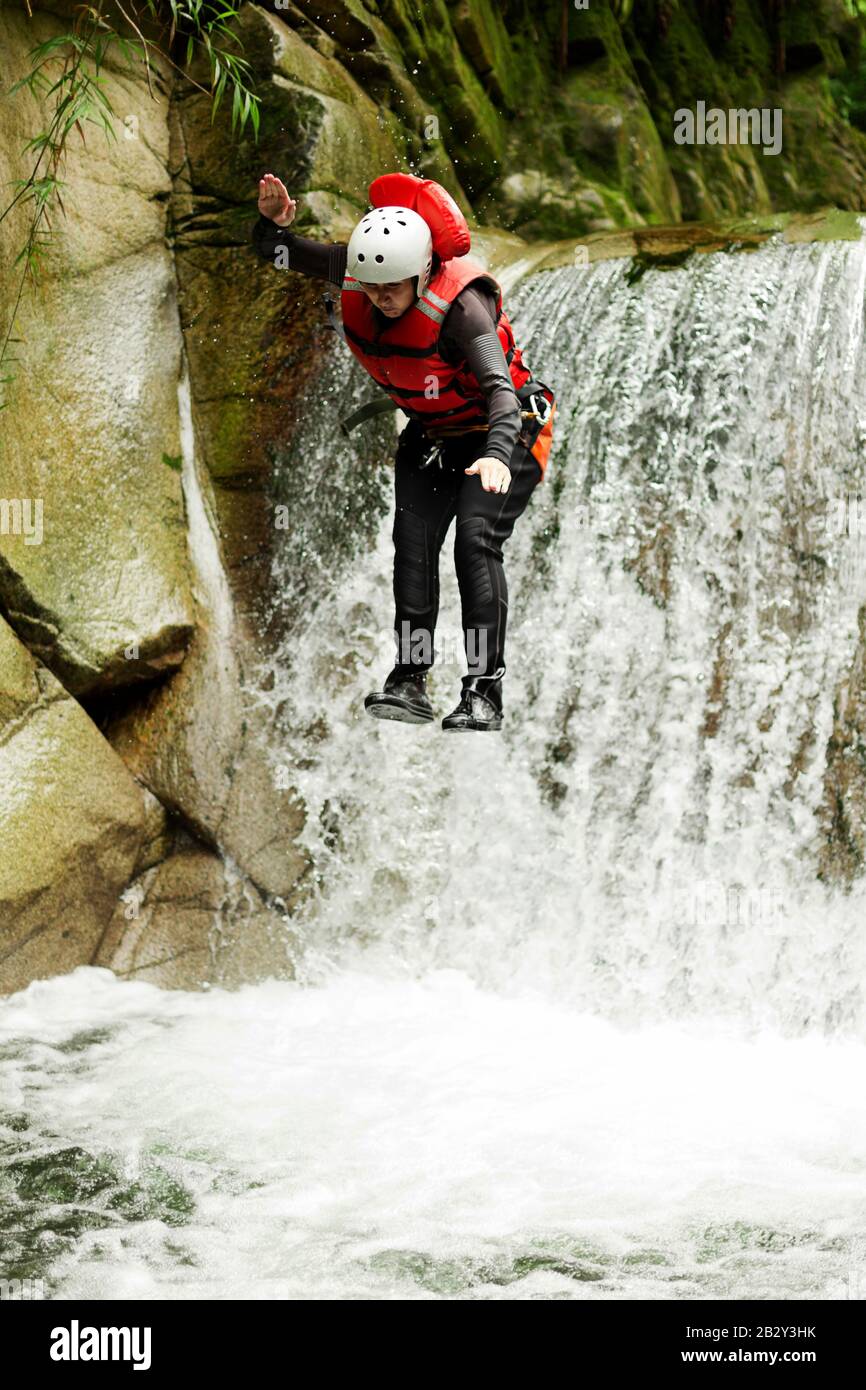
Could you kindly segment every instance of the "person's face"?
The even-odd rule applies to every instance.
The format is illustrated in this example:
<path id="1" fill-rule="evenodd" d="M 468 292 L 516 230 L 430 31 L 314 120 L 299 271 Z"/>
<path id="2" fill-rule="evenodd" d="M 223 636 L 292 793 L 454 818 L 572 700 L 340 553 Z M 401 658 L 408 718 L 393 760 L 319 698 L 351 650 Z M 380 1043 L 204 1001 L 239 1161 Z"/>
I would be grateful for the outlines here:
<path id="1" fill-rule="evenodd" d="M 406 311 L 415 301 L 415 282 L 413 277 L 396 282 L 378 284 L 359 282 L 361 287 L 375 306 L 388 317 L 397 317 Z"/>

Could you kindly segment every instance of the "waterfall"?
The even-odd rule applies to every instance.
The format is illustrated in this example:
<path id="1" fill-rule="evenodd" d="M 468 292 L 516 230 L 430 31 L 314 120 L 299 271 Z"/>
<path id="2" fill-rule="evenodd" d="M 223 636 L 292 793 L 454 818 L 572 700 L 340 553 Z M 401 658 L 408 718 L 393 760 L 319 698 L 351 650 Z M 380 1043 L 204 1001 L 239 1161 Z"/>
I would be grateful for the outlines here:
<path id="1" fill-rule="evenodd" d="M 48 1298 L 473 1300 L 861 1298 L 866 1283 L 863 1207 L 863 886 L 834 889 L 818 877 L 828 830 L 821 811 L 833 704 L 854 663 L 866 576 L 861 547 L 864 245 L 838 242 L 705 257 L 639 278 L 626 261 L 526 275 L 508 303 L 527 360 L 559 396 L 558 432 L 549 470 L 507 548 L 511 603 L 504 733 L 485 737 L 370 720 L 362 701 L 392 665 L 391 524 L 378 473 L 359 445 L 357 460 L 319 410 L 276 487 L 297 502 L 297 532 L 276 559 L 275 588 L 291 629 L 260 688 L 267 754 L 304 798 L 312 890 L 293 927 L 302 943 L 297 978 L 205 993 L 170 992 L 88 968 L 35 984 L 0 1005 L 0 1186 L 6 1229 L 5 1278 L 42 1278 Z M 462 672 L 458 597 L 449 543 L 443 552 L 439 656 L 428 688 L 440 713 L 452 708 Z M 190 467 L 186 477 L 202 593 L 213 556 Z M 329 403 L 357 395 L 358 381 L 334 356 L 323 393 Z M 336 521 L 337 559 L 314 554 Z"/>
<path id="2" fill-rule="evenodd" d="M 851 522 L 864 489 L 863 314 L 866 247 L 860 242 L 770 246 L 752 254 L 696 256 L 686 267 L 636 276 L 624 260 L 535 274 L 521 283 L 508 305 L 529 363 L 558 393 L 557 435 L 548 475 L 505 549 L 510 588 L 506 732 L 496 738 L 446 736 L 438 729 L 373 724 L 362 712 L 363 696 L 391 667 L 391 523 L 274 664 L 283 725 L 277 741 L 309 807 L 306 836 L 322 888 L 306 925 L 305 979 L 317 979 L 337 962 L 404 975 L 457 967 L 480 985 L 508 993 L 535 992 L 624 1022 L 714 1015 L 791 1031 L 863 1030 L 862 887 L 845 896 L 816 880 L 826 751 L 835 697 L 858 647 L 858 608 L 866 597 L 861 527 Z M 443 550 L 439 662 L 429 685 L 441 714 L 456 702 L 460 676 L 459 607 L 449 538 Z M 319 712 L 314 742 L 309 739 L 310 711 Z"/>

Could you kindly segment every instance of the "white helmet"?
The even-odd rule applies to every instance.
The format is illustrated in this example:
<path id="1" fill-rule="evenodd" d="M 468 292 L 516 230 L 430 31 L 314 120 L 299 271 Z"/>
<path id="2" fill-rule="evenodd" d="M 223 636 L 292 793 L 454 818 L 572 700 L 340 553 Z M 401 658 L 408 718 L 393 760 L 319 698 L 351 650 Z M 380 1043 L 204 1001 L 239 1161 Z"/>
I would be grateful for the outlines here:
<path id="1" fill-rule="evenodd" d="M 369 283 L 388 283 L 418 276 L 418 295 L 427 287 L 432 267 L 432 238 L 429 225 L 418 213 L 402 207 L 388 206 L 371 208 L 355 228 L 349 240 L 347 251 L 347 273 L 354 279 Z"/>

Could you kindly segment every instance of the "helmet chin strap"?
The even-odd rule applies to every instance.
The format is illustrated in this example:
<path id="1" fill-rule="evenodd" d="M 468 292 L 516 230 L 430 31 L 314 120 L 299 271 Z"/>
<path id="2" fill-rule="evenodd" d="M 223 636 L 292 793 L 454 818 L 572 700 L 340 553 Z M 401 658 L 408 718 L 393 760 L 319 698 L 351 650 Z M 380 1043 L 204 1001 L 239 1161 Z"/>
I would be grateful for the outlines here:
<path id="1" fill-rule="evenodd" d="M 426 276 L 423 290 L 420 286 L 421 276 L 417 276 L 413 277 L 415 281 L 415 296 L 416 300 L 422 295 L 438 270 L 439 261 L 434 253 L 429 272 Z"/>

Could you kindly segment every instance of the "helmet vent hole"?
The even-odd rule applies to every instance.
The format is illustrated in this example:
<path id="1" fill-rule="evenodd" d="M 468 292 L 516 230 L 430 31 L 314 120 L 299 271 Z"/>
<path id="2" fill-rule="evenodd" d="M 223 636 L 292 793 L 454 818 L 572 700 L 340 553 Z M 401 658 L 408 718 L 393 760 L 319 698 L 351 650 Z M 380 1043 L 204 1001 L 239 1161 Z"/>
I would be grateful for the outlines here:
<path id="1" fill-rule="evenodd" d="M 359 253 L 358 256 L 358 260 L 360 261 L 364 261 L 365 257 L 364 253 Z"/>
<path id="2" fill-rule="evenodd" d="M 383 230 L 384 235 L 389 235 L 390 233 L 390 229 L 386 226 Z"/>
<path id="3" fill-rule="evenodd" d="M 383 255 L 379 254 L 377 255 L 376 255 L 375 259 L 377 263 L 382 263 L 384 259 Z"/>

